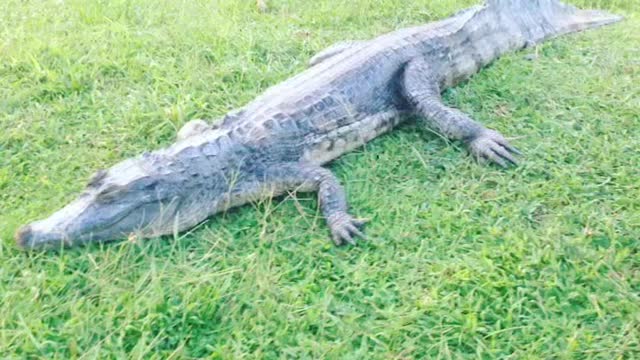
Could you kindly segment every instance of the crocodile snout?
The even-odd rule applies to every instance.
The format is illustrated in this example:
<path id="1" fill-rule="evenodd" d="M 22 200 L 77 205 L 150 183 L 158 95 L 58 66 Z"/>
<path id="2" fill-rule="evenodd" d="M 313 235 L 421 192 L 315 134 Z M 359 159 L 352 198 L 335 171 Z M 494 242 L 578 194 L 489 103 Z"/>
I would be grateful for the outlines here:
<path id="1" fill-rule="evenodd" d="M 16 232 L 15 237 L 17 245 L 21 248 L 24 249 L 31 247 L 33 240 L 33 229 L 29 224 L 20 228 Z"/>
<path id="2" fill-rule="evenodd" d="M 37 222 L 23 226 L 16 231 L 15 238 L 17 246 L 24 250 L 29 250 L 39 248 L 49 248 L 57 246 L 64 242 L 64 234 L 59 232 L 55 232 L 43 231 L 42 229 L 38 229 L 39 223 Z"/>

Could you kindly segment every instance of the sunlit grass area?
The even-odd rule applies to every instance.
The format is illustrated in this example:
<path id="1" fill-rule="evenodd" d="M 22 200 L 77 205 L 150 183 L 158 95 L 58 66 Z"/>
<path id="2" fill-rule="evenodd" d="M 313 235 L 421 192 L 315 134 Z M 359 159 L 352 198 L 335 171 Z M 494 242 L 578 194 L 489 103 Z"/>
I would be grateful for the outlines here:
<path id="1" fill-rule="evenodd" d="M 215 119 L 246 103 L 272 85 L 303 70 L 310 56 L 337 41 L 367 38 L 399 28 L 436 20 L 477 2 L 469 0 L 352 0 L 270 0 L 263 14 L 252 0 L 187 0 L 39 1 L 3 0 L 0 19 L 0 358 L 254 358 L 405 359 L 420 358 L 629 359 L 640 356 L 640 7 L 638 0 L 574 1 L 576 5 L 608 9 L 627 16 L 625 23 L 555 40 L 528 51 L 507 56 L 445 95 L 448 102 L 509 137 L 525 153 L 521 166 L 508 170 L 476 164 L 461 146 L 409 124 L 330 164 L 347 189 L 353 214 L 371 220 L 367 230 L 370 240 L 355 247 L 333 247 L 313 194 L 267 200 L 215 217 L 187 234 L 136 242 L 127 241 L 47 253 L 23 253 L 16 248 L 12 235 L 20 225 L 49 214 L 76 196 L 94 171 L 141 152 L 171 144 L 179 127 L 192 118 Z"/>

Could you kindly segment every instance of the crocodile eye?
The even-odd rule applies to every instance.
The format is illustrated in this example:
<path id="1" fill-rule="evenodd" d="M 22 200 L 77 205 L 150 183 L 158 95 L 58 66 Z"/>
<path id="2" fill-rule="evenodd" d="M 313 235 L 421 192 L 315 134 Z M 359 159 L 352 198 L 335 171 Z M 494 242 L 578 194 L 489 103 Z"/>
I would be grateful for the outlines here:
<path id="1" fill-rule="evenodd" d="M 87 187 L 92 188 L 97 188 L 101 185 L 102 181 L 106 178 L 107 174 L 107 170 L 99 170 L 91 177 L 87 185 Z"/>
<path id="2" fill-rule="evenodd" d="M 101 202 L 104 202 L 112 200 L 118 197 L 118 195 L 122 194 L 126 189 L 125 187 L 116 185 L 109 185 L 99 191 L 96 196 L 96 199 Z"/>

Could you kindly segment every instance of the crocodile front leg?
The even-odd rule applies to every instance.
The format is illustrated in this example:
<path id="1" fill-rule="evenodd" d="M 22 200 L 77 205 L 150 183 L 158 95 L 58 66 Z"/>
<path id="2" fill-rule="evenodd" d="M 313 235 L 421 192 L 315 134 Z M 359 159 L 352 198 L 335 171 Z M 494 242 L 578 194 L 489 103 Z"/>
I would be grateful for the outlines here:
<path id="1" fill-rule="evenodd" d="M 415 110 L 427 120 L 432 127 L 449 138 L 464 141 L 473 155 L 479 160 L 488 160 L 507 168 L 508 163 L 517 164 L 513 154 L 521 154 L 518 150 L 511 146 L 505 138 L 498 132 L 486 128 L 459 110 L 447 106 L 442 102 L 441 93 L 437 80 L 426 61 L 422 59 L 415 59 L 410 62 L 405 69 L 403 81 L 403 90 L 408 101 L 414 106 Z"/>
<path id="2" fill-rule="evenodd" d="M 317 166 L 294 163 L 271 167 L 266 173 L 267 181 L 280 192 L 289 191 L 317 192 L 321 210 L 331 231 L 333 240 L 338 246 L 347 243 L 355 245 L 355 238 L 359 237 L 364 239 L 365 237 L 362 231 L 365 221 L 356 219 L 349 215 L 345 191 L 335 176 L 327 169 Z"/>
<path id="3" fill-rule="evenodd" d="M 365 41 L 343 41 L 334 44 L 327 48 L 321 51 L 311 58 L 309 62 L 309 67 L 314 66 L 332 57 L 343 52 L 348 49 L 363 43 Z"/>
<path id="4" fill-rule="evenodd" d="M 178 132 L 176 137 L 177 141 L 183 140 L 190 137 L 195 135 L 200 134 L 209 129 L 212 128 L 207 122 L 201 119 L 194 119 L 186 123 Z"/>

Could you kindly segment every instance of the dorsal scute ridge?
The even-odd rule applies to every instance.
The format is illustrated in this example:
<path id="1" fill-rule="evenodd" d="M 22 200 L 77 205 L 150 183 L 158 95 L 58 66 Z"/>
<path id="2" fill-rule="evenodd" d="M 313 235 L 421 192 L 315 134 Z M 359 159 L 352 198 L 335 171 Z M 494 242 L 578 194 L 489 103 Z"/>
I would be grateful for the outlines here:
<path id="1" fill-rule="evenodd" d="M 499 9 L 503 9 L 514 10 L 519 9 L 523 10 L 528 9 L 539 9 L 546 10 L 550 9 L 575 10 L 573 6 L 565 4 L 558 0 L 486 0 L 486 7 L 490 8 Z"/>

